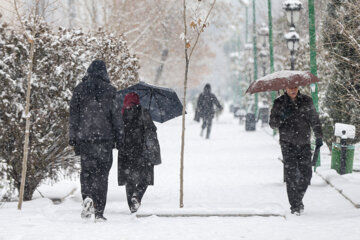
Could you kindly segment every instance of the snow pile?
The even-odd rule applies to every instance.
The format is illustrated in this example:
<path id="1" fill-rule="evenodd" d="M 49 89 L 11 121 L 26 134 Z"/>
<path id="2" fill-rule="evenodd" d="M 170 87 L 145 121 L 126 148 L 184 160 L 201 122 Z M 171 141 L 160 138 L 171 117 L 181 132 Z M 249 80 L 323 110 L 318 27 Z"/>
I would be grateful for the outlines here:
<path id="1" fill-rule="evenodd" d="M 351 174 L 339 175 L 335 170 L 331 169 L 327 169 L 319 168 L 317 171 L 322 177 L 338 191 L 353 204 L 357 207 L 360 208 L 360 193 L 359 189 L 360 183 L 360 174 Z"/>

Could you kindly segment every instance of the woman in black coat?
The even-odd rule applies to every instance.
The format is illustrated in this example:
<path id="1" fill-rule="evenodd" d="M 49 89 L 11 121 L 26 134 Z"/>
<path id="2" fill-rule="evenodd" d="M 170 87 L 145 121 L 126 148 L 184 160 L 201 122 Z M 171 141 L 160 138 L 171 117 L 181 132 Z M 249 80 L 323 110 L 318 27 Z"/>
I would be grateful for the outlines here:
<path id="1" fill-rule="evenodd" d="M 136 212 L 140 206 L 142 198 L 148 186 L 154 184 L 154 165 L 161 163 L 160 150 L 156 133 L 156 127 L 154 124 L 148 111 L 142 108 L 139 102 L 139 96 L 135 93 L 130 93 L 125 96 L 122 110 L 124 126 L 124 142 L 123 149 L 119 151 L 118 164 L 118 185 L 125 185 L 128 205 L 132 213 Z"/>

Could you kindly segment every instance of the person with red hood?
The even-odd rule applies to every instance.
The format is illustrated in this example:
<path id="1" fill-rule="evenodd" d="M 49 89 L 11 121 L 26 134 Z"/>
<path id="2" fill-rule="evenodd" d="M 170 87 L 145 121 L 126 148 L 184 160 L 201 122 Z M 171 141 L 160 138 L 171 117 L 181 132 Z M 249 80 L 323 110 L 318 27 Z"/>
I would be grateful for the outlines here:
<path id="1" fill-rule="evenodd" d="M 140 103 L 139 96 L 133 92 L 127 94 L 124 99 L 122 110 L 124 129 L 124 136 L 123 149 L 119 151 L 118 162 L 118 183 L 120 186 L 125 185 L 128 205 L 132 214 L 140 208 L 141 201 L 148 186 L 154 184 L 154 165 L 161 164 L 160 149 L 156 132 L 157 129 L 153 122 L 149 111 L 141 106 Z"/>

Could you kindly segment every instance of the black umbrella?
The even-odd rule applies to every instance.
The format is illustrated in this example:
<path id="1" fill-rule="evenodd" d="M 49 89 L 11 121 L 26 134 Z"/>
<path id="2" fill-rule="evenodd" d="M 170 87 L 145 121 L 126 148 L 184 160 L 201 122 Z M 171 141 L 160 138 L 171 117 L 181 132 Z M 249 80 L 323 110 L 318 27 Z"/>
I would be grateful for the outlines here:
<path id="1" fill-rule="evenodd" d="M 169 88 L 157 87 L 143 82 L 139 82 L 139 83 L 125 89 L 118 91 L 117 96 L 118 102 L 119 100 L 122 107 L 124 98 L 127 93 L 134 92 L 138 94 L 140 98 L 140 102 L 141 106 L 149 110 L 151 116 L 154 121 L 162 123 L 178 116 L 182 115 L 182 111 L 183 107 L 175 91 Z"/>

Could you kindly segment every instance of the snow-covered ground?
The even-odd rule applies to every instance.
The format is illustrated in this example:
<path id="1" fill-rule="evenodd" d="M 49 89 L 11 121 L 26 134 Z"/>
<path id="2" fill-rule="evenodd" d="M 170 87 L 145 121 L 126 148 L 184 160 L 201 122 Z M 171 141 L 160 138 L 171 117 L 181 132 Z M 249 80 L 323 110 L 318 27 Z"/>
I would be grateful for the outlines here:
<path id="1" fill-rule="evenodd" d="M 35 200 L 23 203 L 23 211 L 16 210 L 17 203 L 6 203 L 0 206 L 0 240 L 81 239 L 159 239 L 173 240 L 180 239 L 219 239 L 223 240 L 232 239 L 317 240 L 360 239 L 360 209 L 356 208 L 318 175 L 314 173 L 311 185 L 304 199 L 305 211 L 302 216 L 295 216 L 290 214 L 286 191 L 283 181 L 283 167 L 278 158 L 281 154 L 279 145 L 276 139 L 272 137 L 270 128 L 259 128 L 254 132 L 246 132 L 243 125 L 239 124 L 226 109 L 219 119 L 214 121 L 211 139 L 207 140 L 200 137 L 200 124 L 192 121 L 193 117 L 190 111 L 187 117 L 185 155 L 184 209 L 179 210 L 179 186 L 181 123 L 181 118 L 157 125 L 162 154 L 163 165 L 155 167 L 155 185 L 149 187 L 143 199 L 143 203 L 138 213 L 157 213 L 228 214 L 232 213 L 253 214 L 277 214 L 285 217 L 157 217 L 155 216 L 140 218 L 130 214 L 126 202 L 124 187 L 117 186 L 116 166 L 117 152 L 114 151 L 114 161 L 109 180 L 108 202 L 104 214 L 109 220 L 105 223 L 83 222 L 80 217 L 81 203 L 79 180 L 61 182 L 52 186 L 44 185 L 39 188 L 43 195 L 50 198 L 63 197 L 73 189 L 77 188 L 74 194 L 70 196 L 61 204 L 55 205 L 47 198 L 41 198 L 37 192 L 34 196 Z M 324 173 L 329 170 L 328 153 L 323 148 L 322 157 L 324 163 L 319 172 Z M 334 178 L 360 182 L 359 174 L 350 174 L 343 177 L 336 175 Z M 359 192 L 359 185 L 348 186 L 348 192 Z"/>

